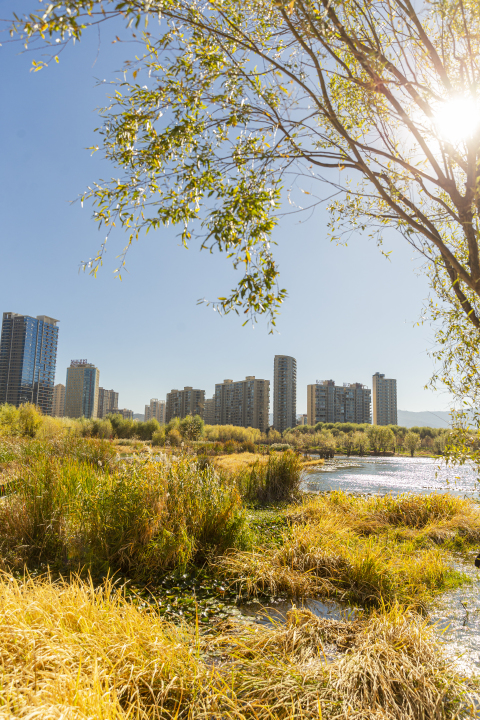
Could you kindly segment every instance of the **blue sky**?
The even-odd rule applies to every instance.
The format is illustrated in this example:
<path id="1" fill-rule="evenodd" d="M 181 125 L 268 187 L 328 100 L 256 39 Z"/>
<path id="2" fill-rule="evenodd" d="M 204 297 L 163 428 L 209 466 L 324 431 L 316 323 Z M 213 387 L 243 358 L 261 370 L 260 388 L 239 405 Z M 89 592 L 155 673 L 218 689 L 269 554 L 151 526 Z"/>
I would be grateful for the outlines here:
<path id="1" fill-rule="evenodd" d="M 105 102 L 106 86 L 96 87 L 96 80 L 115 78 L 128 49 L 120 44 L 111 45 L 110 33 L 103 31 L 99 41 L 95 32 L 62 54 L 60 64 L 33 74 L 30 70 L 32 58 L 40 59 L 40 53 L 18 55 L 21 47 L 5 44 L 1 47 L 0 188 L 1 259 L 0 266 L 0 312 L 11 311 L 33 315 L 44 314 L 61 319 L 56 382 L 64 382 L 69 360 L 83 357 L 99 366 L 101 386 L 118 390 L 120 406 L 140 412 L 151 397 L 164 398 L 167 391 L 189 385 L 205 389 L 210 398 L 216 382 L 253 375 L 272 380 L 274 354 L 294 355 L 298 367 L 297 412 L 306 412 L 306 385 L 318 379 L 365 383 L 371 388 L 371 376 L 377 371 L 398 379 L 398 407 L 407 411 L 448 409 L 448 396 L 423 389 L 434 369 L 426 351 L 433 346 L 433 331 L 427 325 L 416 327 L 428 289 L 419 261 L 401 237 L 392 235 L 384 242 L 391 259 L 385 260 L 373 241 L 361 236 L 353 238 L 346 249 L 327 240 L 327 213 L 318 210 L 306 223 L 293 216 L 283 219 L 275 234 L 282 284 L 289 292 L 273 336 L 268 334 L 265 322 L 245 329 L 236 315 L 221 318 L 211 309 L 196 304 L 199 297 L 216 298 L 234 286 L 234 275 L 225 256 L 200 253 L 194 245 L 186 252 L 171 228 L 149 235 L 132 248 L 123 282 L 114 279 L 115 259 L 127 240 L 121 229 L 112 234 L 105 264 L 95 279 L 78 271 L 80 262 L 94 255 L 104 237 L 91 219 L 90 208 L 71 203 L 93 180 L 111 175 L 111 169 L 99 154 L 92 156 L 85 148 L 98 142 L 93 129 L 100 124 L 95 109 Z M 30 0 L 0 0 L 0 18 L 36 7 Z"/>

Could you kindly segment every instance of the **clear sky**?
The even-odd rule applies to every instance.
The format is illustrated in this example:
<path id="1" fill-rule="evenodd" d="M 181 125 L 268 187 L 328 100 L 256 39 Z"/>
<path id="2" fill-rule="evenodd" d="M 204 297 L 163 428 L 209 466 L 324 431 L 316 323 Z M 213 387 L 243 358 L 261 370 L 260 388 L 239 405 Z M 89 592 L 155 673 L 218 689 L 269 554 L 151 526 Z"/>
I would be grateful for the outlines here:
<path id="1" fill-rule="evenodd" d="M 5 44 L 0 48 L 0 141 L 1 145 L 0 208 L 1 239 L 0 274 L 0 310 L 34 315 L 45 314 L 60 319 L 56 382 L 64 382 L 70 359 L 86 358 L 100 369 L 100 385 L 119 392 L 119 404 L 140 413 L 151 397 L 163 398 L 170 389 L 189 385 L 205 389 L 209 398 L 217 381 L 242 379 L 247 375 L 273 380 L 274 354 L 292 354 L 297 360 L 297 413 L 306 412 L 306 386 L 318 379 L 333 379 L 338 383 L 359 381 L 371 387 L 372 374 L 378 371 L 398 380 L 398 408 L 411 411 L 448 409 L 448 396 L 423 389 L 434 369 L 426 351 L 433 346 L 433 331 L 428 325 L 416 327 L 429 288 L 412 250 L 399 235 L 385 241 L 391 260 L 384 259 L 374 242 L 362 237 L 353 238 L 346 249 L 327 241 L 327 213 L 318 210 L 306 223 L 293 216 L 284 219 L 275 233 L 282 285 L 289 293 L 273 336 L 267 333 L 266 324 L 242 328 L 242 320 L 234 315 L 223 317 L 196 302 L 200 297 L 214 298 L 227 293 L 236 280 L 225 256 L 181 248 L 175 230 L 168 228 L 143 238 L 129 253 L 128 271 L 122 282 L 114 279 L 115 258 L 127 240 L 121 229 L 112 234 L 105 263 L 96 279 L 79 272 L 79 262 L 93 256 L 104 238 L 91 218 L 91 208 L 69 204 L 94 180 L 116 174 L 104 160 L 84 149 L 98 142 L 94 129 L 100 124 L 95 109 L 105 103 L 106 85 L 98 87 L 96 81 L 115 77 L 130 48 L 120 44 L 112 45 L 110 34 L 103 31 L 99 41 L 96 31 L 62 54 L 60 63 L 40 72 L 30 73 L 32 59 L 40 60 L 40 53 L 18 55 L 22 47 Z M 0 0 L 0 18 L 36 8 L 32 0 Z"/>

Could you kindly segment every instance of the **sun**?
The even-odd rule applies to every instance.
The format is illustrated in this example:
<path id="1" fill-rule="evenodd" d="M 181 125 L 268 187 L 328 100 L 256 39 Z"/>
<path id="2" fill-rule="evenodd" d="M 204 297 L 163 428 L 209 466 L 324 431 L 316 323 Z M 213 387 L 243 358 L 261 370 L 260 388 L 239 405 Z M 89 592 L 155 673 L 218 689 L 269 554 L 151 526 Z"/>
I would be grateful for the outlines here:
<path id="1" fill-rule="evenodd" d="M 480 130 L 480 104 L 477 99 L 470 97 L 458 97 L 449 100 L 441 104 L 435 112 L 433 119 L 435 129 L 438 135 L 441 139 L 454 145 L 467 141 L 473 137 Z"/>

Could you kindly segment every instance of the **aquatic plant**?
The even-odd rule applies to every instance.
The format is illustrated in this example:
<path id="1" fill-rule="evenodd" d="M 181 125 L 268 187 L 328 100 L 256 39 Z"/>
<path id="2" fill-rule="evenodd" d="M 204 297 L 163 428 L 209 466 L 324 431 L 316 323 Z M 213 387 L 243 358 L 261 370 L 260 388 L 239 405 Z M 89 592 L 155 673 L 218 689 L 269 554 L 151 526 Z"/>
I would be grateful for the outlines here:
<path id="1" fill-rule="evenodd" d="M 264 504 L 274 502 L 290 502 L 298 499 L 300 492 L 300 484 L 302 468 L 300 457 L 294 451 L 288 450 L 280 454 L 270 454 L 267 463 L 259 460 L 250 467 L 242 470 L 237 474 L 236 479 L 242 494 L 247 502 L 255 504 Z"/>
<path id="2" fill-rule="evenodd" d="M 217 561 L 219 573 L 225 573 L 238 590 L 249 596 L 280 593 L 295 597 L 335 597 L 366 606 L 389 606 L 398 602 L 422 610 L 435 594 L 456 586 L 466 579 L 454 570 L 444 549 L 465 549 L 480 540 L 480 513 L 473 502 L 448 495 L 411 495 L 363 498 L 340 492 L 332 492 L 309 500 L 284 512 L 289 525 L 283 530 L 281 540 L 274 545 L 258 543 L 254 550 L 229 553 Z"/>

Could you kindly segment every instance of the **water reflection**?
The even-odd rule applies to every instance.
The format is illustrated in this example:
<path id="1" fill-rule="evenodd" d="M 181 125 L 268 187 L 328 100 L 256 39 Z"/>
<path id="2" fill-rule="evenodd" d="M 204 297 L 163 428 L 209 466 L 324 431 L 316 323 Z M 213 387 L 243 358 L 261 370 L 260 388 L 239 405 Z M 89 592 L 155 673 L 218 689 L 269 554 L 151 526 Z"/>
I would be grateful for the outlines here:
<path id="1" fill-rule="evenodd" d="M 406 492 L 422 493 L 439 492 L 450 492 L 457 495 L 477 495 L 480 488 L 474 466 L 469 464 L 458 467 L 447 467 L 442 459 L 395 457 L 354 457 L 338 456 L 332 459 L 326 460 L 323 466 L 319 466 L 304 476 L 304 489 L 310 492 L 320 492 L 328 490 L 343 490 L 349 492 L 384 494 L 389 493 L 396 494 Z"/>

